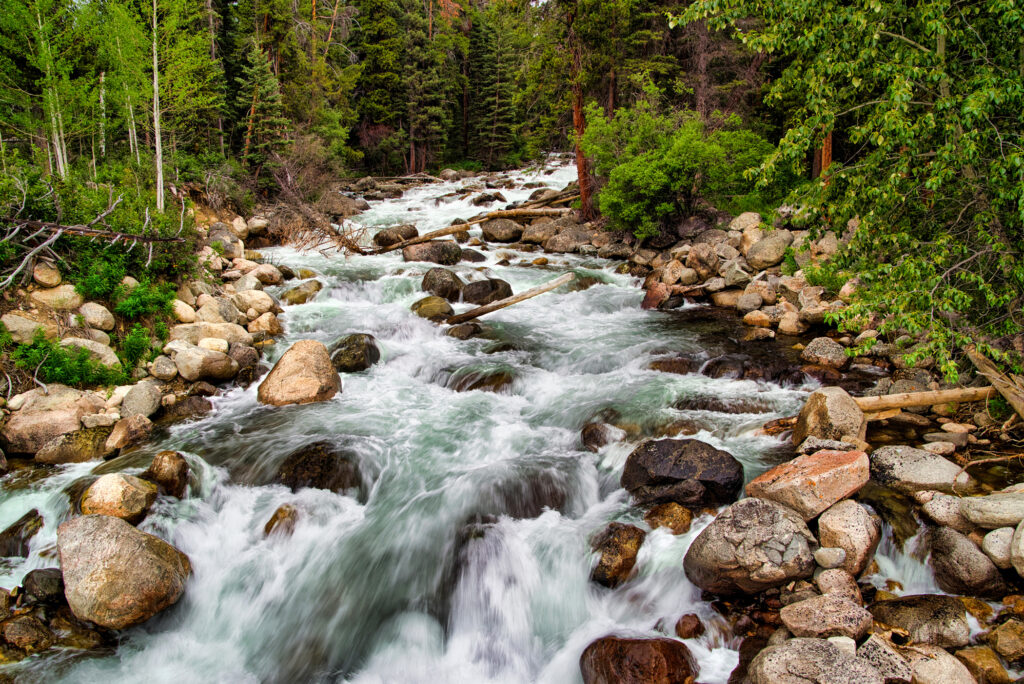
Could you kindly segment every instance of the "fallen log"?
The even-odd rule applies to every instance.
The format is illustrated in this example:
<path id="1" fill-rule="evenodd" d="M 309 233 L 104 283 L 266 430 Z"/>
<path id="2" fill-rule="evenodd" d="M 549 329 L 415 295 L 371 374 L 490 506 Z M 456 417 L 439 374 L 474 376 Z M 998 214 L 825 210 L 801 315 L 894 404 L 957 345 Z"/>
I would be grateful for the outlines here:
<path id="1" fill-rule="evenodd" d="M 969 358 L 981 374 L 985 376 L 999 394 L 1003 396 L 1019 417 L 1024 418 L 1024 381 L 1018 376 L 1004 374 L 988 359 L 972 348 L 966 351 Z"/>
<path id="2" fill-rule="evenodd" d="M 446 321 L 450 326 L 472 320 L 481 316 L 518 303 L 550 291 L 564 284 L 571 282 L 575 277 L 575 273 L 567 273 L 543 285 L 531 289 L 521 293 L 471 310 L 467 312 L 449 317 Z"/>
<path id="3" fill-rule="evenodd" d="M 860 409 L 866 413 L 877 413 L 892 409 L 927 406 L 956 402 L 970 402 L 987 400 L 997 393 L 995 388 L 989 386 L 977 388 L 959 388 L 955 389 L 900 393 L 880 396 L 856 397 L 854 399 Z"/>
<path id="4" fill-rule="evenodd" d="M 429 241 L 436 238 L 450 235 L 463 231 L 476 224 L 495 219 L 503 218 L 557 216 L 561 216 L 573 210 L 569 209 L 514 209 L 512 210 L 502 210 L 491 212 L 483 216 L 475 218 L 467 222 L 450 226 L 423 234 L 417 237 L 376 250 L 375 254 L 381 254 Z"/>

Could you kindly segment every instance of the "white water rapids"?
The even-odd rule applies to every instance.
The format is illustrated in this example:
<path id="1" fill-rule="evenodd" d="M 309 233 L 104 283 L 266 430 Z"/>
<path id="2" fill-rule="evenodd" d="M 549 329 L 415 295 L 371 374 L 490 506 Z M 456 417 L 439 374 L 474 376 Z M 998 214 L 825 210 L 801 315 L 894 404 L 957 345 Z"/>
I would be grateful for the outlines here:
<path id="1" fill-rule="evenodd" d="M 194 573 L 179 604 L 125 634 L 115 651 L 97 654 L 69 651 L 39 655 L 11 671 L 25 681 L 108 682 L 281 682 L 566 684 L 580 681 L 579 656 L 589 642 L 608 633 L 654 637 L 659 620 L 670 629 L 680 615 L 696 612 L 709 627 L 704 636 L 686 642 L 700 664 L 700 682 L 725 683 L 739 656 L 724 623 L 682 572 L 687 546 L 711 518 L 698 517 L 689 533 L 676 537 L 661 528 L 647 534 L 634 579 L 614 591 L 591 583 L 589 537 L 615 519 L 647 527 L 617 482 L 626 457 L 646 434 L 679 418 L 694 420 L 702 429 L 696 436 L 736 455 L 752 478 L 771 465 L 780 442 L 753 434 L 764 421 L 796 412 L 807 388 L 656 372 L 647 367 L 658 355 L 704 352 L 709 358 L 734 349 L 738 326 L 688 313 L 640 311 L 641 291 L 631 276 L 614 274 L 616 263 L 588 257 L 551 255 L 548 267 L 528 265 L 535 256 L 493 247 L 484 264 L 461 263 L 453 269 L 465 280 L 488 276 L 505 279 L 517 293 L 571 270 L 601 282 L 580 292 L 564 288 L 484 317 L 488 336 L 460 342 L 409 311 L 429 264 L 403 263 L 400 253 L 344 259 L 278 248 L 264 251 L 272 262 L 314 269 L 325 287 L 312 302 L 284 309 L 285 334 L 270 354 L 271 363 L 297 339 L 312 338 L 329 344 L 349 332 L 371 333 L 382 347 L 382 362 L 363 373 L 342 376 L 343 391 L 327 403 L 278 408 L 257 404 L 256 387 L 233 389 L 214 401 L 216 411 L 201 420 L 173 426 L 146 448 L 100 467 L 140 472 L 158 450 L 177 449 L 188 457 L 196 479 L 186 500 L 162 499 L 139 527 L 167 539 L 190 556 Z M 0 503 L 0 527 L 36 507 L 45 516 L 45 528 L 32 540 L 30 557 L 5 568 L 0 584 L 14 587 L 29 569 L 56 566 L 55 529 L 70 510 L 64 487 L 97 467 L 81 463 L 28 486 L 7 489 Z M 318 440 L 332 440 L 356 454 L 365 486 L 362 498 L 268 484 L 287 453 Z M 435 202 L 467 181 L 414 188 L 401 199 L 378 202 L 356 220 L 369 228 L 415 222 L 421 233 L 480 212 L 465 199 Z M 578 431 L 587 421 L 612 409 L 617 423 L 637 426 L 637 435 L 595 454 L 582 450 Z M 500 393 L 448 389 L 453 377 L 497 368 L 514 373 L 514 382 Z M 285 502 L 300 510 L 294 535 L 264 537 L 264 523 Z M 696 396 L 733 404 L 757 404 L 759 413 L 725 413 L 671 408 Z M 511 174 L 518 183 L 539 180 L 557 189 L 574 179 L 575 169 L 561 166 L 549 174 L 538 171 Z M 918 567 L 894 550 L 886 562 L 890 577 Z M 501 190 L 510 202 L 526 199 L 531 190 Z"/>

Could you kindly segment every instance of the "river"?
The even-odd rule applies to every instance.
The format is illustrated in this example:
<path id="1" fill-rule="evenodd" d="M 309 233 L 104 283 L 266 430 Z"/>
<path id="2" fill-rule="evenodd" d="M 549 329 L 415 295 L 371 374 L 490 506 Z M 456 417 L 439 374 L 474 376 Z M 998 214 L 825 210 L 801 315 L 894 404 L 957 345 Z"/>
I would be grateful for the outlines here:
<path id="1" fill-rule="evenodd" d="M 736 663 L 738 642 L 681 570 L 687 546 L 711 518 L 698 516 L 690 532 L 676 537 L 662 528 L 647 534 L 634 579 L 613 591 L 591 583 L 588 538 L 613 519 L 645 525 L 617 482 L 626 457 L 641 439 L 680 419 L 694 422 L 700 438 L 737 456 L 750 479 L 779 460 L 781 442 L 754 433 L 766 420 L 795 413 L 813 381 L 797 386 L 650 371 L 651 359 L 679 353 L 710 358 L 737 350 L 740 325 L 696 305 L 672 312 L 642 311 L 636 279 L 615 273 L 616 262 L 575 255 L 550 255 L 546 267 L 529 264 L 538 255 L 491 248 L 484 263 L 454 266 L 464 280 L 488 275 L 508 281 L 517 293 L 570 271 L 598 282 L 587 289 L 563 288 L 485 317 L 487 336 L 461 342 L 409 311 L 428 265 L 402 262 L 401 253 L 344 258 L 277 248 L 263 252 L 270 262 L 314 269 L 325 287 L 312 302 L 284 309 L 284 335 L 268 354 L 272 362 L 295 340 L 310 338 L 329 343 L 350 332 L 371 333 L 382 347 L 382 362 L 363 373 L 344 375 L 342 392 L 325 403 L 278 408 L 257 404 L 256 387 L 233 389 L 214 399 L 215 411 L 201 420 L 172 426 L 145 448 L 100 466 L 100 470 L 141 471 L 158 450 L 175 449 L 186 455 L 194 472 L 190 496 L 181 501 L 162 498 L 140 527 L 171 541 L 191 558 L 194 574 L 179 605 L 125 634 L 114 653 L 49 653 L 20 665 L 20 681 L 179 683 L 346 681 L 360 684 L 470 682 L 566 684 L 580 681 L 578 658 L 589 641 L 606 634 L 655 635 L 658 622 L 671 626 L 684 613 L 698 613 L 710 629 L 687 643 L 700 664 L 702 683 L 725 682 Z M 69 512 L 65 486 L 96 468 L 78 463 L 45 480 L 9 490 L 0 505 L 0 526 L 9 524 L 35 506 L 47 522 L 32 543 L 30 558 L 5 567 L 0 584 L 13 587 L 29 569 L 55 566 L 55 528 Z M 296 448 L 321 439 L 341 443 L 357 459 L 364 484 L 358 496 L 268 484 L 285 456 Z M 440 198 L 468 181 L 416 187 L 399 199 L 376 202 L 357 221 L 369 229 L 414 222 L 422 233 L 480 212 L 465 199 Z M 594 454 L 581 449 L 580 427 L 599 415 L 632 429 L 630 438 Z M 467 375 L 506 371 L 514 380 L 500 392 L 452 390 Z M 292 536 L 263 535 L 264 523 L 285 502 L 298 508 L 300 517 Z M 539 180 L 556 189 L 575 179 L 573 167 L 511 173 L 518 184 Z M 509 201 L 525 200 L 531 190 L 501 190 Z"/>

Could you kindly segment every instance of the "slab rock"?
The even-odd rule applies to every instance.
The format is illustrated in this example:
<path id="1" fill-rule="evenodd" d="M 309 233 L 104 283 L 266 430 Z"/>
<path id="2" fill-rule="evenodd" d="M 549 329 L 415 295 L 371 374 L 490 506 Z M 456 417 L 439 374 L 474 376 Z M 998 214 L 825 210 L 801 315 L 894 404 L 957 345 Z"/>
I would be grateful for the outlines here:
<path id="1" fill-rule="evenodd" d="M 881 539 L 881 528 L 879 520 L 860 504 L 851 500 L 845 500 L 836 504 L 820 515 L 818 522 L 818 532 L 819 542 L 822 546 L 842 548 L 847 553 L 840 567 L 854 576 L 859 575 L 870 562 Z"/>
<path id="2" fill-rule="evenodd" d="M 988 529 L 996 529 L 1002 527 L 1016 527 L 1024 518 L 1024 492 L 1012 492 L 1008 493 L 996 493 L 985 496 L 965 497 L 960 500 L 960 509 L 965 518 L 975 525 Z"/>
<path id="3" fill-rule="evenodd" d="M 870 459 L 871 477 L 878 483 L 904 493 L 913 493 L 919 491 L 934 490 L 946 493 L 953 493 L 955 488 L 961 492 L 972 485 L 974 479 L 962 472 L 959 466 L 941 456 L 907 446 L 884 446 L 872 452 Z"/>
<path id="4" fill-rule="evenodd" d="M 59 337 L 58 327 L 51 321 L 42 316 L 20 311 L 11 311 L 0 317 L 0 321 L 11 335 L 14 342 L 21 344 L 31 343 L 37 330 L 42 330 L 45 338 L 52 339 Z"/>
<path id="5" fill-rule="evenodd" d="M 613 588 L 625 582 L 629 577 L 635 565 L 639 550 L 647 533 L 636 526 L 617 522 L 612 522 L 593 539 L 592 549 L 599 554 L 598 564 L 593 568 L 590 577 L 592 581 L 607 587 Z"/>
<path id="6" fill-rule="evenodd" d="M 857 640 L 866 633 L 872 624 L 872 615 L 858 604 L 837 594 L 828 593 L 787 605 L 780 610 L 780 618 L 788 630 L 796 637 L 826 638 L 833 636 L 846 636 Z"/>
<path id="7" fill-rule="evenodd" d="M 872 603 L 868 608 L 877 622 L 907 631 L 913 641 L 943 647 L 958 647 L 967 645 L 970 637 L 970 630 L 964 605 L 958 598 L 944 595 L 912 595 Z"/>
<path id="8" fill-rule="evenodd" d="M 63 347 L 75 347 L 84 349 L 88 352 L 90 357 L 110 368 L 121 367 L 121 362 L 112 348 L 105 344 L 89 339 L 74 337 L 69 337 L 61 340 L 59 344 Z"/>
<path id="9" fill-rule="evenodd" d="M 187 381 L 208 380 L 227 380 L 236 376 L 239 370 L 239 363 L 223 352 L 205 348 L 182 340 L 178 340 L 167 343 L 164 348 L 165 353 L 171 354 L 172 359 L 179 374 Z M 206 339 L 220 339 L 218 338 L 202 338 Z"/>
<path id="10" fill-rule="evenodd" d="M 730 503 L 736 499 L 743 481 L 743 466 L 730 454 L 699 440 L 687 439 L 680 440 L 666 439 L 645 441 L 628 456 L 621 478 L 621 484 L 633 497 L 639 505 L 673 502 L 690 507 L 715 506 Z"/>
<path id="11" fill-rule="evenodd" d="M 157 485 L 134 476 L 118 473 L 110 473 L 101 476 L 87 489 L 82 499 L 81 506 L 82 513 L 86 515 L 94 514 L 117 517 L 135 525 L 142 520 L 157 497 Z"/>
<path id="12" fill-rule="evenodd" d="M 866 430 L 866 422 L 864 414 L 850 395 L 840 387 L 827 387 L 816 390 L 811 394 L 800 413 L 793 431 L 792 440 L 795 445 L 802 444 L 809 436 L 827 440 L 841 440 L 845 436 L 854 436 L 863 441 Z"/>
<path id="13" fill-rule="evenodd" d="M 48 442 L 35 454 L 34 459 L 37 463 L 55 464 L 78 463 L 101 459 L 112 453 L 106 448 L 105 444 L 111 432 L 111 427 L 93 427 L 78 430 L 59 436 Z"/>
<path id="14" fill-rule="evenodd" d="M 50 441 L 62 435 L 79 430 L 82 416 L 100 412 L 105 408 L 105 402 L 94 393 L 80 391 L 66 386 L 53 383 L 48 385 L 48 394 L 44 394 L 40 387 L 25 393 L 20 410 L 12 412 L 0 432 L 5 450 L 9 453 L 34 454 Z"/>
<path id="15" fill-rule="evenodd" d="M 751 662 L 748 669 L 748 676 L 752 684 L 885 684 L 885 679 L 871 664 L 844 651 L 825 639 L 805 638 L 795 638 L 762 650 Z"/>
<path id="16" fill-rule="evenodd" d="M 290 404 L 305 404 L 329 400 L 341 390 L 341 380 L 333 366 L 326 346 L 320 342 L 312 340 L 300 340 L 285 352 L 258 387 L 257 397 L 261 403 L 279 406 Z"/>
<path id="17" fill-rule="evenodd" d="M 68 604 L 76 617 L 112 629 L 123 629 L 143 622 L 176 602 L 183 592 L 191 567 L 188 557 L 163 540 L 142 532 L 119 518 L 101 515 L 86 515 L 73 518 L 58 527 L 57 542 Z"/>
<path id="18" fill-rule="evenodd" d="M 29 298 L 33 305 L 58 310 L 74 310 L 82 306 L 84 299 L 75 289 L 73 285 L 65 284 L 56 287 L 36 290 L 30 293 Z"/>
<path id="19" fill-rule="evenodd" d="M 854 494 L 869 481 L 869 460 L 867 454 L 861 451 L 844 452 L 825 450 L 814 454 L 801 456 L 768 471 L 746 485 L 746 494 L 750 496 L 775 501 L 795 510 L 806 520 L 810 520 L 837 502 Z"/>
<path id="20" fill-rule="evenodd" d="M 755 498 L 747 498 L 734 504 L 721 513 L 692 543 L 684 558 L 684 571 L 692 583 L 709 592 L 726 595 L 741 593 L 752 594 L 796 580 L 811 577 L 815 568 L 814 553 L 817 543 L 801 516 L 794 511 L 774 502 Z"/>
<path id="21" fill-rule="evenodd" d="M 584 684 L 689 684 L 695 681 L 699 671 L 696 661 L 684 643 L 668 638 L 645 639 L 635 639 L 607 636 L 590 643 L 581 655 L 580 666 Z"/>

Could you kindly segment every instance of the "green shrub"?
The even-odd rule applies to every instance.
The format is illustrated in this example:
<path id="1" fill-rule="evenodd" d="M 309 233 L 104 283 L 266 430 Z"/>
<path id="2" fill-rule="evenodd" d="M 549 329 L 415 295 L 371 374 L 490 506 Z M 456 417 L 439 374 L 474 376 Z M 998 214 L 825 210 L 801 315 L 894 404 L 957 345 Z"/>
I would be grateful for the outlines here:
<path id="1" fill-rule="evenodd" d="M 126 369 L 134 369 L 143 359 L 147 360 L 153 351 L 152 342 L 149 331 L 144 327 L 137 324 L 132 329 L 120 342 L 118 355 Z"/>
<path id="2" fill-rule="evenodd" d="M 91 267 L 79 273 L 75 287 L 76 291 L 87 299 L 100 300 L 108 300 L 112 298 L 116 290 L 121 286 L 121 282 L 127 274 L 123 256 L 118 254 L 113 254 L 106 258 L 93 263 Z"/>
<path id="3" fill-rule="evenodd" d="M 14 345 L 8 334 L 2 347 L 9 351 L 10 357 L 16 367 L 30 374 L 35 374 L 43 383 L 57 383 L 78 387 L 122 384 L 128 381 L 128 375 L 121 369 L 108 367 L 93 359 L 87 350 L 77 347 L 62 347 L 59 343 L 46 339 L 41 329 L 30 344 Z"/>
<path id="4" fill-rule="evenodd" d="M 781 273 L 785 276 L 791 276 L 801 269 L 795 257 L 795 253 L 792 247 L 787 247 L 784 253 L 782 262 L 780 267 Z"/>
<path id="5" fill-rule="evenodd" d="M 165 283 L 159 284 L 144 281 L 130 290 L 119 288 L 117 302 L 114 308 L 115 312 L 129 319 L 136 319 L 147 316 L 159 314 L 170 314 L 171 304 L 175 298 L 175 289 L 173 285 Z"/>

